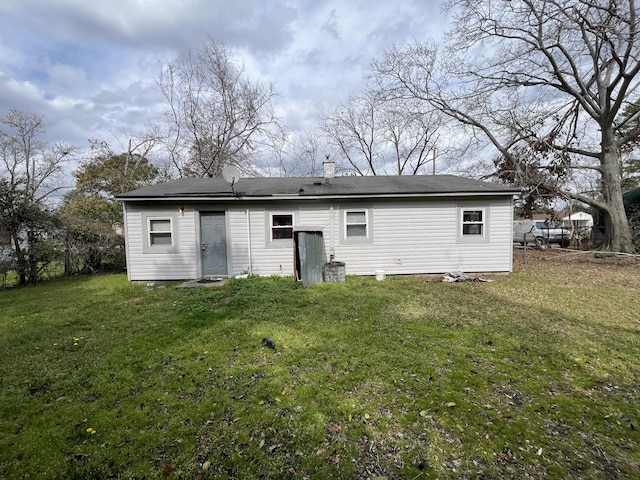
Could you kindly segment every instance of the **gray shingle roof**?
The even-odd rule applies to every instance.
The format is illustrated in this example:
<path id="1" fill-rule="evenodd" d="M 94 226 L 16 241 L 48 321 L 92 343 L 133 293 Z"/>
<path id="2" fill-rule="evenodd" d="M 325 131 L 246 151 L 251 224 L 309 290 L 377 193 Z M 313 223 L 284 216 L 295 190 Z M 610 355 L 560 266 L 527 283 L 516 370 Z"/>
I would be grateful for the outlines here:
<path id="1" fill-rule="evenodd" d="M 347 176 L 326 179 L 322 177 L 268 177 L 242 178 L 234 185 L 233 192 L 230 184 L 220 178 L 207 179 L 197 178 L 185 178 L 136 190 L 119 195 L 117 198 L 127 201 L 138 200 L 180 198 L 222 199 L 236 197 L 240 198 L 293 196 L 298 197 L 356 197 L 422 195 L 444 196 L 459 195 L 511 195 L 518 193 L 512 188 L 451 175 L 422 175 L 418 176 Z"/>

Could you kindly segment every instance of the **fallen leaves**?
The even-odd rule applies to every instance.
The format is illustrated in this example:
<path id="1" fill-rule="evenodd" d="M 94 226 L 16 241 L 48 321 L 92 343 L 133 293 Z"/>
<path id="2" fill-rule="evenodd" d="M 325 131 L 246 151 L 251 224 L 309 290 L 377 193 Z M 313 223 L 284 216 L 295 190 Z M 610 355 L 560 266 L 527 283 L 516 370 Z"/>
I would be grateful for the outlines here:
<path id="1" fill-rule="evenodd" d="M 339 423 L 329 422 L 327 426 L 327 431 L 331 434 L 338 434 L 342 431 L 343 427 Z"/>

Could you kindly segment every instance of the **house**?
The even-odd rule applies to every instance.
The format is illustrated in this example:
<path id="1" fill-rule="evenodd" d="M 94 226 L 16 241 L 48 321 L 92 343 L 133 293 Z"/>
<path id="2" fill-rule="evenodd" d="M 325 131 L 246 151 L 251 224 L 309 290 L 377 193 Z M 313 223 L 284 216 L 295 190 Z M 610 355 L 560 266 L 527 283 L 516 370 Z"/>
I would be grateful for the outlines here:
<path id="1" fill-rule="evenodd" d="M 381 270 L 387 275 L 442 273 L 452 271 L 479 272 L 508 272 L 512 270 L 512 244 L 513 196 L 518 192 L 506 187 L 449 175 L 413 176 L 333 177 L 333 162 L 325 162 L 324 177 L 243 178 L 231 184 L 222 179 L 181 179 L 136 190 L 117 196 L 123 203 L 128 277 L 131 281 L 146 280 L 194 279 L 212 276 L 233 276 L 245 273 L 256 275 L 299 275 L 301 255 L 307 257 L 303 250 L 293 246 L 305 235 L 317 243 L 312 249 L 321 262 L 343 262 L 346 274 L 372 275 Z"/>
<path id="2" fill-rule="evenodd" d="M 593 216 L 590 214 L 585 212 L 579 211 L 566 216 L 561 219 L 563 226 L 571 227 L 575 229 L 582 230 L 590 229 L 594 225 Z"/>

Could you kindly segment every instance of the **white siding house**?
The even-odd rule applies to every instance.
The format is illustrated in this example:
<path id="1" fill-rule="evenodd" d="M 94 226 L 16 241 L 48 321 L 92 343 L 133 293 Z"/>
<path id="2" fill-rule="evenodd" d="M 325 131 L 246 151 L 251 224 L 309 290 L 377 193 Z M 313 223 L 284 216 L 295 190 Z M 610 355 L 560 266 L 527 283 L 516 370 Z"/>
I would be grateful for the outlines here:
<path id="1" fill-rule="evenodd" d="M 124 208 L 128 276 L 130 280 L 196 279 L 208 276 L 233 276 L 243 273 L 258 275 L 295 274 L 294 232 L 322 232 L 322 260 L 344 262 L 347 274 L 374 275 L 377 270 L 384 270 L 387 275 L 442 273 L 452 271 L 477 272 L 510 272 L 512 268 L 512 201 L 515 191 L 502 186 L 446 175 L 426 176 L 297 178 L 248 178 L 239 180 L 233 188 L 222 179 L 182 179 L 129 192 L 119 196 Z"/>

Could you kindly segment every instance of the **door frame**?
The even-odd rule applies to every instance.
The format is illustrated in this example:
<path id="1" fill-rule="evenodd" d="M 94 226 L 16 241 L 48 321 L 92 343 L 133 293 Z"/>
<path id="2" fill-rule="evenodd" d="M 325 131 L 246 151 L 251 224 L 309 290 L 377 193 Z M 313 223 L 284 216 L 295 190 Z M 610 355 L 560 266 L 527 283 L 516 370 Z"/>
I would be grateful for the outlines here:
<path id="1" fill-rule="evenodd" d="M 204 277 L 204 268 L 201 249 L 202 240 L 201 221 L 201 217 L 207 214 L 220 213 L 224 215 L 226 240 L 226 250 L 227 270 L 226 274 L 215 275 L 222 277 L 229 277 L 232 270 L 232 260 L 230 246 L 230 234 L 228 216 L 228 209 L 205 209 L 197 210 L 197 219 L 195 223 L 196 229 L 196 245 L 195 243 L 196 253 L 198 279 Z"/>

